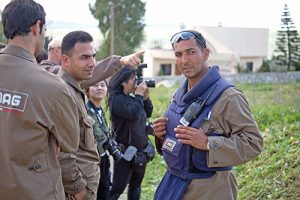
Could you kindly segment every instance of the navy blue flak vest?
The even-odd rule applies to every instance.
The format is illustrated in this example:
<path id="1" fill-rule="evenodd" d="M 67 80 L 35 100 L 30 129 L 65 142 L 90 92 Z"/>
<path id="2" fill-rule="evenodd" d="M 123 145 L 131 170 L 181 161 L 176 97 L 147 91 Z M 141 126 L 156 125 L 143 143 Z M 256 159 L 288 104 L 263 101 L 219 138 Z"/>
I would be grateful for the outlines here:
<path id="1" fill-rule="evenodd" d="M 206 102 L 202 111 L 196 119 L 189 126 L 193 127 L 198 129 L 203 121 L 204 120 L 210 120 L 207 118 L 214 104 L 218 99 L 222 92 L 233 85 L 220 77 L 218 66 L 212 66 L 203 78 L 187 92 L 188 84 L 187 80 L 178 88 L 169 107 L 165 113 L 165 117 L 169 119 L 167 124 L 166 131 L 167 131 L 162 149 L 164 158 L 168 167 L 167 172 L 160 184 L 156 192 L 154 199 L 180 199 L 184 192 L 186 187 L 191 179 L 208 178 L 213 176 L 216 171 L 232 170 L 232 166 L 224 167 L 214 167 L 212 168 L 207 166 L 207 152 L 202 150 L 197 149 L 185 144 L 179 143 L 175 135 L 174 128 L 181 124 L 179 121 L 189 106 L 191 104 L 198 98 L 205 99 L 215 86 L 216 87 Z M 173 190 L 169 185 L 174 185 Z M 212 133 L 215 137 L 217 135 Z M 174 188 L 178 188 L 175 191 Z"/>

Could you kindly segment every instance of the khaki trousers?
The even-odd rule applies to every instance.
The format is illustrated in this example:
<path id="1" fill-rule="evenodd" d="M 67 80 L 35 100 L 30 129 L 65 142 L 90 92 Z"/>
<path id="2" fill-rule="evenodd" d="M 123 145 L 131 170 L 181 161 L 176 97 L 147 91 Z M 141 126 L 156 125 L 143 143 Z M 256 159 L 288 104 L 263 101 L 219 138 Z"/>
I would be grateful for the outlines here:
<path id="1" fill-rule="evenodd" d="M 232 170 L 228 171 L 222 171 L 216 172 L 216 173 L 213 177 L 206 179 L 193 179 L 190 184 L 187 188 L 185 193 L 183 196 L 182 200 L 236 200 L 237 198 L 237 191 L 238 193 L 237 182 L 235 176 Z"/>

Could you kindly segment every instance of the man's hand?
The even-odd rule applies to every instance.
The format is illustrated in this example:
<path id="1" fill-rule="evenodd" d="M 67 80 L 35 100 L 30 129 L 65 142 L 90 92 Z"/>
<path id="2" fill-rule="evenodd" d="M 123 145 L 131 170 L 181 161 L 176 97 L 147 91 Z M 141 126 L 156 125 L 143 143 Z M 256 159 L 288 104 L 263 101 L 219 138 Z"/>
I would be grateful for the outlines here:
<path id="1" fill-rule="evenodd" d="M 124 65 L 137 66 L 141 64 L 141 61 L 140 56 L 142 56 L 143 55 L 145 51 L 143 50 L 144 51 L 139 51 L 129 55 L 122 57 L 121 57 L 120 61 L 121 65 Z"/>
<path id="2" fill-rule="evenodd" d="M 186 127 L 182 125 L 178 125 L 174 130 L 177 134 L 176 135 L 177 138 L 179 138 L 178 142 L 185 144 L 188 144 L 196 148 L 203 150 L 208 150 L 207 146 L 208 140 L 208 138 L 204 132 L 201 128 L 197 129 L 196 129 L 192 127 Z"/>
<path id="3" fill-rule="evenodd" d="M 163 117 L 161 118 L 155 119 L 153 122 L 153 127 L 152 125 L 154 132 L 155 136 L 158 137 L 158 138 L 163 140 L 166 133 L 166 127 L 168 119 L 169 118 Z"/>
<path id="4" fill-rule="evenodd" d="M 85 189 L 80 192 L 75 194 L 75 199 L 78 200 L 83 200 L 86 192 L 86 189 Z"/>

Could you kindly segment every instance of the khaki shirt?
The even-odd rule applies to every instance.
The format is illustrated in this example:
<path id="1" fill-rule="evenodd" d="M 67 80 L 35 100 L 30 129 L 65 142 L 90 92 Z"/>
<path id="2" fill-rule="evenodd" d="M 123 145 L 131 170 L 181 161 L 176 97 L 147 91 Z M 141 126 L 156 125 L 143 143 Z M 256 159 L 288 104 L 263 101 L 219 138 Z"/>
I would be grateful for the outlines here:
<path id="1" fill-rule="evenodd" d="M 59 72 L 58 76 L 60 76 L 68 85 L 70 90 L 72 90 L 72 95 L 75 100 L 76 98 L 77 105 L 79 112 L 79 121 L 76 122 L 80 125 L 80 142 L 79 147 L 76 153 L 68 153 L 62 152 L 60 155 L 60 161 L 62 170 L 64 187 L 66 192 L 70 194 L 75 194 L 87 188 L 96 194 L 100 177 L 99 162 L 99 158 L 96 140 L 93 133 L 93 127 L 94 121 L 88 114 L 85 105 L 86 98 L 84 93 L 79 84 L 62 68 Z M 98 63 L 93 73 L 93 76 L 91 80 L 82 82 L 82 87 L 87 87 L 100 81 L 110 76 L 115 72 L 119 70 L 121 66 L 119 61 L 120 57 L 116 56 L 112 56 Z"/>
<path id="2" fill-rule="evenodd" d="M 208 165 L 210 167 L 235 166 L 242 164 L 257 157 L 262 152 L 263 146 L 263 139 L 260 133 L 257 125 L 250 110 L 246 98 L 243 93 L 233 88 L 225 90 L 212 109 L 212 113 L 210 122 L 207 133 L 213 131 L 223 135 L 226 137 L 220 137 L 216 136 L 208 137 L 209 142 Z M 206 124 L 202 127 L 206 132 Z"/>
<path id="3" fill-rule="evenodd" d="M 79 192 L 83 190 L 84 188 L 88 188 L 94 192 L 96 192 L 100 176 L 99 163 L 99 156 L 97 150 L 97 146 L 95 138 L 93 134 L 93 128 L 94 121 L 87 113 L 85 105 L 85 94 L 81 89 L 79 85 L 68 73 L 62 69 L 59 71 L 59 75 L 68 85 L 70 90 L 72 90 L 72 95 L 76 102 L 79 112 L 79 121 L 75 122 L 80 125 L 80 140 L 79 147 L 76 154 L 61 152 L 60 157 L 60 161 L 62 170 L 64 187 L 66 192 L 70 194 L 74 194 Z"/>
<path id="4" fill-rule="evenodd" d="M 234 166 L 242 164 L 257 157 L 262 152 L 263 146 L 263 139 L 256 123 L 249 108 L 246 98 L 243 93 L 234 88 L 230 88 L 225 90 L 213 107 L 210 120 L 201 126 L 205 132 L 215 132 L 223 135 L 225 137 L 211 136 L 208 137 L 209 145 L 209 150 L 207 154 L 207 163 L 209 167 L 215 167 Z M 237 199 L 237 184 L 235 176 L 232 170 L 230 171 L 219 171 L 212 177 L 208 179 L 193 179 L 187 189 L 182 199 L 185 200 L 212 199 L 217 200 L 230 200 Z"/>
<path id="5" fill-rule="evenodd" d="M 0 199 L 28 199 L 32 200 L 37 199 L 62 200 L 64 196 L 60 166 L 57 158 L 58 144 L 64 152 L 73 153 L 78 149 L 79 143 L 79 126 L 75 122 L 79 120 L 75 102 L 64 82 L 59 78 L 44 71 L 37 63 L 33 55 L 28 51 L 20 47 L 12 45 L 8 45 L 0 54 L 0 161 Z"/>
<path id="6" fill-rule="evenodd" d="M 54 74 L 58 74 L 59 71 L 61 67 L 62 66 L 52 61 L 48 60 L 42 60 L 40 64 L 41 67 L 50 72 Z"/>

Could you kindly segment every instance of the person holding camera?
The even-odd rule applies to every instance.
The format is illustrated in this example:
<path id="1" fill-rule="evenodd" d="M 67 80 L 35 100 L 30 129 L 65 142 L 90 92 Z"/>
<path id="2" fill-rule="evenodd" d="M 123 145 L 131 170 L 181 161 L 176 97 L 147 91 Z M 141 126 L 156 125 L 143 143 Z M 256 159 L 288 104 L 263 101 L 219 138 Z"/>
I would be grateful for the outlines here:
<path id="1" fill-rule="evenodd" d="M 141 192 L 141 184 L 145 174 L 147 159 L 143 150 L 147 147 L 149 142 L 147 134 L 145 130 L 147 118 L 151 116 L 153 109 L 152 101 L 149 98 L 149 91 L 145 81 L 142 81 L 138 86 L 136 79 L 136 69 L 130 66 L 122 66 L 124 67 L 111 78 L 108 89 L 108 101 L 111 117 L 110 115 L 112 126 L 112 131 L 116 133 L 116 140 L 120 146 L 124 147 L 124 158 L 119 161 L 114 161 L 113 182 L 109 197 L 110 200 L 117 200 L 129 183 L 128 192 L 128 199 L 133 200 L 139 200 Z M 134 146 L 138 152 L 130 153 L 127 150 Z M 133 156 L 132 160 L 127 158 Z M 130 156 L 126 156 L 126 154 L 132 154 Z"/>
<path id="2" fill-rule="evenodd" d="M 93 131 L 97 142 L 98 152 L 100 156 L 100 175 L 101 173 L 97 194 L 97 200 L 107 200 L 109 196 L 109 190 L 111 183 L 110 178 L 111 180 L 110 163 L 109 156 L 106 152 L 107 149 L 111 155 L 112 153 L 114 157 L 117 160 L 122 158 L 118 152 L 114 151 L 113 147 L 110 146 L 112 138 L 110 136 L 108 124 L 106 119 L 104 110 L 101 108 L 101 104 L 102 100 L 106 97 L 107 93 L 107 82 L 104 80 L 93 85 L 86 89 L 86 93 L 88 97 L 87 107 L 88 113 L 94 120 L 95 122 L 93 126 Z"/>

